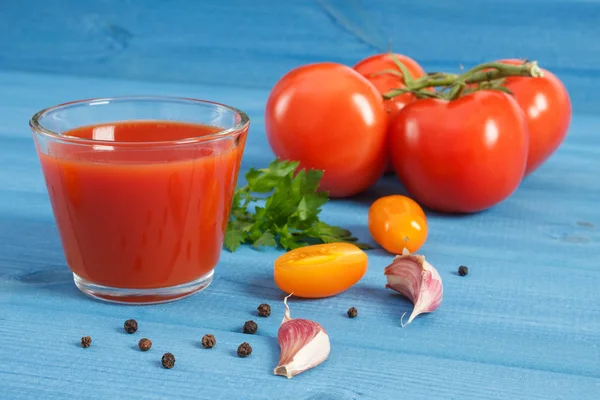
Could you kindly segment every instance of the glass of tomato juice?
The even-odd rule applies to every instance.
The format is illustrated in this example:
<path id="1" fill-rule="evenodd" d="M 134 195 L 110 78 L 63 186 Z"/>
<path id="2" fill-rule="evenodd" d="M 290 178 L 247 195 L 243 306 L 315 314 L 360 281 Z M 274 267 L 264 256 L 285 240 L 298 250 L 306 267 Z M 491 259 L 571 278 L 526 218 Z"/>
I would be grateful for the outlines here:
<path id="1" fill-rule="evenodd" d="M 105 301 L 134 304 L 161 303 L 185 297 L 206 288 L 212 281 L 214 269 L 219 260 L 249 125 L 249 118 L 245 113 L 230 106 L 202 100 L 166 97 L 119 97 L 77 101 L 48 108 L 37 113 L 29 120 L 67 265 L 73 273 L 75 285 L 85 294 Z"/>

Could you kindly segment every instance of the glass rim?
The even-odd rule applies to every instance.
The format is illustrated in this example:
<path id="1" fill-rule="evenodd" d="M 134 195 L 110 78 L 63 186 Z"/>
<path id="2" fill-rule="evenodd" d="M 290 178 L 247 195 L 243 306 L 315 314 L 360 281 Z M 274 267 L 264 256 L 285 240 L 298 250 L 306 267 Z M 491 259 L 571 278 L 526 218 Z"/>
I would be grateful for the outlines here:
<path id="1" fill-rule="evenodd" d="M 29 123 L 30 127 L 37 133 L 55 140 L 68 143 L 83 145 L 93 145 L 130 146 L 134 147 L 179 145 L 213 141 L 228 137 L 234 136 L 247 128 L 250 121 L 248 115 L 244 112 L 234 107 L 221 103 L 212 101 L 193 98 L 172 96 L 160 96 L 147 95 L 143 96 L 120 96 L 82 99 L 59 104 L 45 108 L 37 112 L 30 118 Z M 125 141 L 116 141 L 88 139 L 65 135 L 53 131 L 45 127 L 40 121 L 41 118 L 50 113 L 74 106 L 80 106 L 91 103 L 111 102 L 112 101 L 145 101 L 168 102 L 177 102 L 194 103 L 198 105 L 210 105 L 223 108 L 233 112 L 239 116 L 240 120 L 237 124 L 230 128 L 222 129 L 217 132 L 201 136 L 195 136 L 187 138 L 174 140 L 136 141 L 137 142 Z M 142 120 L 145 121 L 154 121 L 152 120 Z M 179 122 L 175 120 L 172 122 Z"/>

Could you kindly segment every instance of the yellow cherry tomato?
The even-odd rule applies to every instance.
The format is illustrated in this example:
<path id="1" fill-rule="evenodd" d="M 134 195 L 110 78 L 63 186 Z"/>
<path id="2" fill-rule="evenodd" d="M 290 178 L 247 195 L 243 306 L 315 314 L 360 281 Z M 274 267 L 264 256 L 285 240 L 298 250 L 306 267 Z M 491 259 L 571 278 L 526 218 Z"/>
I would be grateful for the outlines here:
<path id="1" fill-rule="evenodd" d="M 276 259 L 274 267 L 274 278 L 277 286 L 286 293 L 292 293 L 296 296 L 306 298 L 317 298 L 333 296 L 346 290 L 359 281 L 367 270 L 368 260 L 366 253 L 352 243 L 330 243 L 303 247 L 289 251 Z"/>
<path id="2" fill-rule="evenodd" d="M 394 254 L 402 254 L 403 249 L 405 248 L 412 253 L 416 252 L 426 241 L 428 234 L 428 228 L 426 216 L 422 208 L 413 200 L 405 196 L 399 195 L 392 195 L 380 198 L 373 203 L 369 209 L 368 220 L 369 230 L 374 240 L 387 251 Z"/>

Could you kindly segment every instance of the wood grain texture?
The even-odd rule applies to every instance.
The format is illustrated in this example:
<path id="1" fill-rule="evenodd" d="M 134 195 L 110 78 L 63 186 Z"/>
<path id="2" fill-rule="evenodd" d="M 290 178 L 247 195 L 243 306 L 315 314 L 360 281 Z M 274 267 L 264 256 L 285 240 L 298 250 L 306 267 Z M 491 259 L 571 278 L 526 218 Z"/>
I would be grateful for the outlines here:
<path id="1" fill-rule="evenodd" d="M 402 1 L 226 1 L 220 2 L 103 0 L 94 2 L 21 0 L 0 2 L 0 353 L 0 399 L 219 398 L 284 399 L 597 399 L 600 392 L 600 182 L 599 95 L 592 81 L 600 75 L 600 1 Z M 42 107 L 79 98 L 131 94 L 164 94 L 206 98 L 235 105 L 249 113 L 252 125 L 242 168 L 266 165 L 272 157 L 264 136 L 263 110 L 270 85 L 289 69 L 302 63 L 328 59 L 350 64 L 386 45 L 390 37 L 397 48 L 414 56 L 429 69 L 453 68 L 490 58 L 526 55 L 551 68 L 566 82 L 573 100 L 575 114 L 568 137 L 561 149 L 505 202 L 489 211 L 464 218 L 430 215 L 430 236 L 422 251 L 439 270 L 444 281 L 445 299 L 436 313 L 421 316 L 403 330 L 398 320 L 412 305 L 384 288 L 383 269 L 392 258 L 381 250 L 371 251 L 369 270 L 359 284 L 335 298 L 315 301 L 291 300 L 292 315 L 321 321 L 331 336 L 332 354 L 323 365 L 291 380 L 271 375 L 278 359 L 277 330 L 283 312 L 282 295 L 272 281 L 272 261 L 281 253 L 244 248 L 233 254 L 224 252 L 213 284 L 203 293 L 173 304 L 143 307 L 112 306 L 90 300 L 76 290 L 66 267 L 27 122 Z M 344 225 L 368 242 L 366 209 L 377 196 L 403 191 L 394 179 L 383 179 L 377 186 L 356 198 L 329 202 L 322 215 L 329 222 Z M 160 366 L 160 356 L 168 350 L 177 356 L 176 368 L 167 371 Z M 255 351 L 247 360 L 234 356 L 240 342 L 249 340 Z M 126 318 L 137 318 L 141 329 L 134 335 L 126 335 L 121 327 Z M 218 343 L 213 350 L 203 350 L 198 342 L 205 333 L 214 333 Z M 257 336 L 242 335 L 241 326 L 250 318 L 260 324 Z M 271 318 L 258 318 L 254 310 L 264 301 L 274 308 Z M 155 346 L 145 354 L 135 346 L 142 336 L 151 338 Z M 78 343 L 81 335 L 93 336 L 92 348 L 82 349 Z M 468 277 L 460 277 L 454 272 L 461 263 L 471 268 Z M 359 317 L 352 320 L 344 316 L 350 306 L 358 307 Z"/>
<path id="2" fill-rule="evenodd" d="M 74 0 L 56 0 L 49 2 L 34 0 L 8 0 L 0 3 L 0 68 L 21 71 L 48 72 L 61 74 L 232 85 L 239 87 L 271 87 L 282 74 L 302 63 L 329 60 L 350 64 L 376 51 L 385 51 L 390 43 L 400 52 L 409 54 L 429 70 L 457 70 L 459 65 L 470 66 L 487 60 L 509 57 L 528 57 L 553 70 L 567 84 L 578 110 L 595 111 L 590 101 L 600 101 L 600 92 L 588 89 L 589 80 L 600 76 L 600 2 L 596 0 L 419 0 L 271 0 L 177 1 L 101 0 L 86 2 Z"/>

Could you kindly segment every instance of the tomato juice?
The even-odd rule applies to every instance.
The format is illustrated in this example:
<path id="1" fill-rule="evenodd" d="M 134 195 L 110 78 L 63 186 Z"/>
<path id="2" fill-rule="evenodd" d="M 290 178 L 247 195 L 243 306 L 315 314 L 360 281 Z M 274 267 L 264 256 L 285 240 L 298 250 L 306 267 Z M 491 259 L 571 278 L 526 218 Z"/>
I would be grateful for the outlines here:
<path id="1" fill-rule="evenodd" d="M 210 273 L 218 262 L 247 132 L 247 125 L 239 135 L 217 135 L 221 128 L 205 125 L 166 121 L 130 121 L 85 126 L 63 132 L 60 136 L 87 139 L 88 145 L 67 144 L 57 141 L 49 144 L 47 151 L 38 151 L 55 218 L 68 266 L 80 278 L 98 285 L 115 288 L 142 289 L 171 287 L 188 283 Z M 215 135 L 205 141 L 200 137 Z"/>

